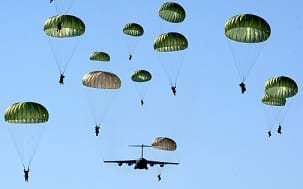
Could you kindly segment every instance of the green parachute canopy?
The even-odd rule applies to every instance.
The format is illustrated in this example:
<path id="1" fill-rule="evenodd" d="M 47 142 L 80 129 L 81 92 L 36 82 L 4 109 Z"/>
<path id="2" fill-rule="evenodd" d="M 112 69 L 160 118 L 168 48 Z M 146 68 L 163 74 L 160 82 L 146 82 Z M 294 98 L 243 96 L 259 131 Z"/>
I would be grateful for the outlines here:
<path id="1" fill-rule="evenodd" d="M 273 97 L 266 95 L 265 94 L 262 98 L 262 102 L 267 105 L 276 106 L 285 106 L 286 103 L 286 99 L 285 98 Z"/>
<path id="2" fill-rule="evenodd" d="M 127 23 L 123 28 L 123 33 L 127 35 L 133 36 L 135 37 L 142 36 L 144 32 L 144 30 L 142 26 L 136 23 Z"/>
<path id="3" fill-rule="evenodd" d="M 179 33 L 175 32 L 168 32 L 170 33 L 166 33 L 162 34 L 155 39 L 154 44 L 154 50 L 158 51 L 159 52 L 165 52 L 177 51 L 186 50 L 184 49 L 188 48 L 188 42 L 186 38 L 186 37 Z"/>
<path id="4" fill-rule="evenodd" d="M 274 77 L 269 80 L 265 83 L 265 92 L 268 96 L 282 98 L 286 98 L 291 97 L 296 95 L 298 91 L 298 87 L 295 81 L 288 77 L 284 76 L 280 76 L 278 77 Z"/>
<path id="5" fill-rule="evenodd" d="M 18 102 L 11 105 L 6 109 L 4 117 L 5 121 L 11 123 L 31 124 L 34 123 L 43 123 L 48 121 L 49 117 L 49 116 L 48 112 L 46 108 L 40 104 L 33 102 Z"/>
<path id="6" fill-rule="evenodd" d="M 145 70 L 136 70 L 138 71 L 134 71 L 131 76 L 131 80 L 135 82 L 146 82 L 151 80 L 152 79 L 152 75 L 150 74 L 151 73 Z"/>
<path id="7" fill-rule="evenodd" d="M 155 138 L 152 142 L 152 147 L 163 150 L 172 151 L 176 150 L 177 146 L 175 141 L 169 138 L 165 137 L 159 137 Z"/>
<path id="8" fill-rule="evenodd" d="M 85 25 L 83 21 L 81 19 L 71 15 L 56 15 L 58 16 L 54 16 L 46 20 L 44 26 L 44 31 L 48 36 L 60 38 L 70 37 L 74 37 L 83 35 L 85 31 Z M 58 31 L 58 25 L 60 25 L 61 23 L 61 31 Z"/>
<path id="9" fill-rule="evenodd" d="M 110 57 L 109 54 L 108 54 L 104 52 L 93 52 L 90 56 L 90 60 L 97 61 L 106 61 L 104 62 L 110 61 Z"/>
<path id="10" fill-rule="evenodd" d="M 119 77 L 113 73 L 109 72 L 99 71 L 94 71 L 88 73 L 83 76 L 82 83 L 84 86 L 92 88 L 107 89 L 119 89 L 121 86 L 121 81 Z"/>
<path id="11" fill-rule="evenodd" d="M 257 43 L 265 41 L 269 38 L 271 31 L 269 24 L 262 18 L 258 16 L 250 14 L 242 14 L 231 17 L 228 21 L 227 21 L 224 28 L 226 37 L 232 40 L 245 43 Z"/>
<path id="12" fill-rule="evenodd" d="M 182 6 L 176 3 L 172 2 L 167 2 L 163 4 L 162 4 L 159 10 L 159 15 L 163 20 L 174 23 L 179 23 L 185 20 L 186 13 Z"/>

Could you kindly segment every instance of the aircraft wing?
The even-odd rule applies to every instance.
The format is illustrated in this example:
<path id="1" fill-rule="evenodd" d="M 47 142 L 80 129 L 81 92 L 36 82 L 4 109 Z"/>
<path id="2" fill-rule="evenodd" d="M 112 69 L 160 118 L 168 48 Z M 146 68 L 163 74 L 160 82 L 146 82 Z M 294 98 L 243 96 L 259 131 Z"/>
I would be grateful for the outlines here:
<path id="1" fill-rule="evenodd" d="M 170 164 L 173 165 L 177 165 L 180 163 L 171 162 L 167 162 L 155 161 L 147 160 L 147 164 L 152 165 L 160 164 L 158 165 L 162 166 Z"/>
<path id="2" fill-rule="evenodd" d="M 115 161 L 104 161 L 104 163 L 116 163 L 120 166 L 125 163 L 126 164 L 131 165 L 136 163 L 136 160 L 119 160 Z"/>

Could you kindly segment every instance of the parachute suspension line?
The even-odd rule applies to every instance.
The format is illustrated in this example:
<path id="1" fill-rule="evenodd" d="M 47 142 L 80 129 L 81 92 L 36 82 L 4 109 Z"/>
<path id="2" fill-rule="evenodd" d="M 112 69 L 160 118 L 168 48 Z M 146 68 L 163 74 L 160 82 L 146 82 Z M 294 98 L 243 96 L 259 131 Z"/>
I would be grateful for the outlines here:
<path id="1" fill-rule="evenodd" d="M 270 122 L 268 117 L 270 116 L 266 116 L 267 119 L 269 124 L 268 123 L 269 128 L 267 129 L 272 129 L 275 124 L 283 124 L 286 118 L 286 116 L 291 108 L 293 104 L 293 101 L 291 101 L 287 107 L 285 105 L 285 110 L 284 112 L 281 108 L 277 113 L 277 114 L 272 115 L 273 119 L 272 123 Z"/>
<path id="2" fill-rule="evenodd" d="M 254 66 L 255 66 L 256 62 L 255 60 L 249 67 L 249 68 L 246 74 L 244 75 L 243 76 L 243 81 L 244 83 L 246 79 Z"/>
<path id="3" fill-rule="evenodd" d="M 128 39 L 126 38 L 130 36 L 128 36 L 124 36 L 125 38 L 125 43 L 127 47 L 128 53 L 128 55 L 132 55 L 130 44 L 128 44 Z"/>
<path id="4" fill-rule="evenodd" d="M 62 10 L 62 12 L 60 12 L 59 7 L 58 3 L 57 5 L 57 0 L 53 0 L 55 1 L 55 5 L 57 14 L 63 14 L 61 13 L 68 14 L 69 10 L 70 11 L 73 6 L 75 2 L 75 0 L 72 0 L 72 3 L 68 6 L 66 10 Z"/>
<path id="5" fill-rule="evenodd" d="M 64 74 L 70 63 L 73 56 L 74 56 L 75 52 L 79 45 L 80 41 L 78 38 L 78 42 L 77 40 L 76 44 L 72 50 L 71 54 L 66 61 L 63 68 L 62 73 L 63 74 Z"/>
<path id="6" fill-rule="evenodd" d="M 272 129 L 276 121 L 276 118 L 275 118 L 272 120 L 270 120 L 270 117 L 273 115 L 270 115 L 269 111 L 266 111 L 266 109 L 263 105 L 263 108 L 265 115 L 267 129 L 270 130 Z"/>
<path id="7" fill-rule="evenodd" d="M 171 77 L 171 76 L 166 68 L 162 62 L 161 59 L 160 55 L 157 53 L 158 55 L 158 60 L 162 68 L 163 71 L 164 69 L 165 74 L 171 85 L 172 87 L 173 85 L 173 81 Z"/>
<path id="8" fill-rule="evenodd" d="M 17 153 L 19 157 L 20 162 L 22 163 L 25 168 L 24 162 L 22 161 L 24 158 L 24 145 L 20 148 L 18 148 L 18 144 L 17 139 L 18 139 L 22 138 L 23 140 L 21 141 L 23 145 L 24 143 L 24 138 L 22 136 L 22 129 L 18 130 L 16 129 L 15 126 L 7 126 L 10 127 L 14 127 L 14 128 L 8 128 L 15 147 L 16 150 L 17 148 Z M 16 132 L 12 131 L 12 129 L 13 129 L 17 130 Z"/>
<path id="9" fill-rule="evenodd" d="M 276 107 L 280 109 L 274 113 L 273 111 L 271 115 L 269 111 L 266 111 L 265 107 L 264 110 L 267 123 L 267 126 L 270 131 L 276 124 L 283 124 L 286 118 L 286 116 L 293 103 L 293 101 L 291 101 L 289 105 L 286 107 L 285 105 L 284 112 L 282 108 L 283 107 Z M 271 120 L 270 121 L 270 116 L 273 119 Z"/>
<path id="10" fill-rule="evenodd" d="M 134 46 L 130 51 L 131 56 L 135 51 L 138 45 L 139 45 L 139 40 L 141 39 L 135 39 L 137 40 L 134 45 Z"/>
<path id="11" fill-rule="evenodd" d="M 244 82 L 244 74 L 241 72 L 240 67 L 237 60 L 233 50 L 231 46 L 231 42 L 228 41 L 230 40 L 227 41 L 230 51 L 233 53 L 231 53 L 234 60 L 233 62 L 236 67 L 238 74 L 238 75 L 240 79 L 240 80 Z"/>
<path id="12" fill-rule="evenodd" d="M 287 113 L 289 112 L 289 108 L 290 110 L 293 104 L 293 101 L 291 101 L 287 107 L 283 115 L 282 114 L 281 122 L 279 123 L 283 124 L 284 120 L 285 121 Z"/>
<path id="13" fill-rule="evenodd" d="M 135 39 L 138 38 L 141 36 L 138 37 L 126 36 L 125 37 L 125 41 L 128 51 L 128 55 L 132 55 L 133 56 L 134 51 L 135 53 L 136 48 L 138 45 L 140 39 Z M 134 39 L 130 39 L 133 38 L 134 38 Z"/>
<path id="14" fill-rule="evenodd" d="M 98 114 L 98 112 L 100 112 L 99 106 L 101 105 L 95 106 L 93 105 L 95 104 L 94 102 L 95 100 L 94 99 L 96 95 L 88 94 L 91 93 L 98 93 L 100 96 L 99 91 L 84 91 L 85 94 L 89 105 L 89 110 L 91 113 L 93 120 L 95 124 L 100 126 L 101 124 L 104 120 L 106 116 L 108 111 L 109 111 L 111 104 L 112 104 L 115 97 L 115 95 L 113 95 L 107 100 L 109 101 L 105 108 L 101 111 L 101 114 Z M 88 89 L 89 90 L 99 90 L 97 89 Z M 84 89 L 84 90 L 88 90 L 86 89 Z"/>
<path id="15" fill-rule="evenodd" d="M 281 123 L 281 119 L 282 109 L 278 109 L 280 110 L 275 114 L 274 113 L 273 117 L 274 118 L 272 123 L 271 125 L 271 128 L 273 128 L 277 123 Z"/>
<path id="16" fill-rule="evenodd" d="M 55 58 L 55 62 L 56 64 L 60 74 L 63 74 L 63 71 L 61 69 L 59 61 L 60 63 L 60 61 L 56 55 L 55 50 L 52 44 L 51 43 L 50 39 L 48 38 L 50 37 L 47 37 L 49 45 L 51 48 L 52 53 L 54 58 Z"/>
<path id="17" fill-rule="evenodd" d="M 249 66 L 249 67 L 246 74 L 243 75 L 243 82 L 244 82 L 252 70 L 252 68 L 256 65 L 258 57 L 259 57 L 263 48 L 263 45 L 260 45 L 260 47 L 257 51 L 256 56 L 255 54 L 255 58 Z"/>
<path id="18" fill-rule="evenodd" d="M 57 4 L 57 0 L 55 0 L 55 4 L 54 2 L 55 6 L 57 15 L 58 13 L 59 15 L 59 9 Z"/>
<path id="19" fill-rule="evenodd" d="M 146 90 L 143 92 L 142 97 L 142 101 L 144 99 L 149 88 L 150 84 L 147 84 Z"/>
<path id="20" fill-rule="evenodd" d="M 183 53 L 181 57 L 181 59 L 178 65 L 177 70 L 176 77 L 174 83 L 174 85 L 175 87 L 178 80 L 180 73 L 181 70 L 183 65 L 183 62 L 185 54 L 186 53 L 180 52 Z"/>
<path id="21" fill-rule="evenodd" d="M 139 40 L 138 43 L 137 41 L 134 47 L 132 53 L 131 51 L 131 56 L 135 51 L 136 49 L 139 44 Z"/>
<path id="22" fill-rule="evenodd" d="M 41 139 L 44 133 L 44 127 L 46 126 L 42 125 L 37 127 L 42 127 L 42 130 L 40 134 L 39 132 L 39 135 L 35 142 L 36 145 L 33 146 L 33 151 L 30 157 L 29 158 L 28 167 L 30 167 L 32 161 L 38 147 L 39 143 L 39 142 Z M 34 138 L 34 136 L 31 136 L 31 138 Z M 27 127 L 30 127 L 28 124 Z M 32 132 L 30 131 L 30 133 L 34 133 Z"/>
<path id="23" fill-rule="evenodd" d="M 89 110 L 92 116 L 93 120 L 96 125 L 99 124 L 101 124 L 101 120 L 99 121 L 97 121 L 97 114 L 94 109 L 93 107 L 93 103 L 91 98 L 90 98 L 89 94 L 84 91 L 87 99 L 88 101 L 89 106 Z"/>
<path id="24" fill-rule="evenodd" d="M 133 83 L 133 84 L 136 89 L 137 93 L 140 98 L 140 100 L 144 100 L 144 99 L 149 88 L 150 84 L 148 83 L 145 84 L 146 86 L 147 87 L 143 90 L 140 90 L 140 86 L 137 86 L 141 84 L 139 83 Z M 145 85 L 143 84 L 145 83 L 140 83 L 142 84 Z M 149 82 L 151 81 L 146 81 Z"/>
<path id="25" fill-rule="evenodd" d="M 11 126 L 15 128 L 9 128 L 10 133 L 11 137 L 13 140 L 14 145 L 17 150 L 17 153 L 22 164 L 24 168 L 29 167 L 30 167 L 31 163 L 36 152 L 36 150 L 38 146 L 38 142 L 42 136 L 41 134 L 40 137 L 36 139 L 38 141 L 30 141 L 30 139 L 35 138 L 32 134 L 33 134 L 32 129 L 33 128 L 29 125 L 25 125 L 23 126 Z M 32 146 L 29 146 L 34 143 L 37 145 Z M 19 129 L 15 127 L 23 127 Z M 18 139 L 22 139 L 20 140 L 18 142 Z M 14 129 L 14 131 L 10 130 L 13 129 Z M 31 149 L 30 147 L 31 147 L 33 148 Z M 26 152 L 27 150 L 27 154 Z"/>
<path id="26" fill-rule="evenodd" d="M 66 11 L 68 13 L 71 9 L 73 6 L 75 2 L 75 0 L 74 1 L 73 0 L 71 4 Z"/>

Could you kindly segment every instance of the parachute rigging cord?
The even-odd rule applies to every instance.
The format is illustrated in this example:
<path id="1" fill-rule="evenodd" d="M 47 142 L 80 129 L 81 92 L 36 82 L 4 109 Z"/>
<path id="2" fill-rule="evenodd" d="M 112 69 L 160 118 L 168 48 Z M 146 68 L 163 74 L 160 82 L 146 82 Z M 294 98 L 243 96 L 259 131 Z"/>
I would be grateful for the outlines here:
<path id="1" fill-rule="evenodd" d="M 55 62 L 59 72 L 59 74 L 63 74 L 64 75 L 76 51 L 80 43 L 80 39 L 78 39 L 77 38 L 76 43 L 73 47 L 71 53 L 66 60 L 65 60 L 63 55 L 61 54 L 65 54 L 62 51 L 62 49 L 59 50 L 60 52 L 61 57 L 59 57 L 63 60 L 59 60 L 59 58 L 55 50 L 54 44 L 51 41 L 50 37 L 47 37 L 49 45 L 51 48 L 52 53 L 55 59 Z M 61 43 L 57 46 L 61 47 L 64 46 L 64 42 L 60 42 Z M 60 40 L 64 41 L 64 39 L 58 39 L 56 40 Z"/>
<path id="2" fill-rule="evenodd" d="M 75 53 L 75 52 L 79 45 L 80 41 L 81 40 L 77 40 L 76 44 L 73 49 L 72 52 L 72 53 L 67 60 L 66 64 L 64 66 L 63 71 L 63 75 L 65 73 L 66 69 L 67 69 L 69 64 L 70 64 L 71 60 Z"/>
<path id="3" fill-rule="evenodd" d="M 131 60 L 136 48 L 144 33 L 144 29 L 143 28 L 140 24 L 134 23 L 128 23 L 124 25 L 123 30 L 123 34 L 125 37 L 126 44 L 128 49 L 129 60 Z"/>
<path id="4" fill-rule="evenodd" d="M 281 123 L 280 121 L 279 123 L 283 124 L 286 118 L 286 116 L 293 105 L 293 101 L 292 100 L 288 103 L 290 104 L 287 106 L 285 111 L 282 115 Z"/>
<path id="5" fill-rule="evenodd" d="M 19 157 L 19 159 L 21 162 L 24 168 L 25 166 L 25 165 L 23 161 L 24 157 L 24 153 L 25 155 L 24 150 L 25 152 L 24 148 L 24 146 L 23 144 L 21 148 L 19 148 L 17 142 L 17 138 L 21 138 L 19 137 L 23 135 L 21 134 L 19 134 L 21 133 L 17 131 L 18 133 L 16 133 L 17 136 L 14 135 L 13 131 L 10 131 L 12 130 L 8 128 L 9 130 L 9 134 L 10 132 L 11 137 L 13 140 L 14 145 L 17 150 L 17 153 Z M 22 142 L 24 143 L 23 140 Z"/>
<path id="6" fill-rule="evenodd" d="M 44 128 L 45 130 L 44 126 L 45 127 L 44 125 L 43 128 L 41 132 L 42 132 L 38 137 L 37 141 L 38 141 L 35 146 L 33 150 L 33 152 L 30 158 L 29 164 L 28 167 L 30 167 L 32 161 L 38 147 L 40 142 L 39 142 L 44 134 Z"/>
<path id="7" fill-rule="evenodd" d="M 132 59 L 134 55 L 133 55 L 136 49 L 139 44 L 139 40 L 141 39 L 134 39 L 131 41 L 127 41 L 132 39 L 128 39 L 130 38 L 135 38 L 135 37 L 127 36 L 125 36 L 125 42 L 127 45 L 129 60 L 131 60 Z M 141 38 L 139 37 L 137 37 L 137 38 Z"/>
<path id="8" fill-rule="evenodd" d="M 40 104 L 35 102 L 18 102 L 9 106 L 6 110 L 4 116 L 5 121 L 8 122 L 8 127 L 18 155 L 22 163 L 23 167 L 30 167 L 32 161 L 37 149 L 40 140 L 43 134 L 44 129 L 45 125 L 49 118 L 49 114 L 46 108 Z"/>
<path id="9" fill-rule="evenodd" d="M 57 1 L 61 1 L 59 0 L 53 0 L 55 1 L 54 5 L 55 3 L 56 13 L 59 14 L 65 13 L 66 14 L 70 11 L 74 4 L 76 0 L 72 0 L 72 4 L 71 2 L 69 6 L 68 6 L 66 10 L 64 10 L 60 11 L 60 8 L 57 2 Z M 65 0 L 60 0 L 63 1 Z"/>
<path id="10" fill-rule="evenodd" d="M 257 56 L 255 58 L 249 66 L 248 70 L 247 71 L 246 75 L 243 76 L 243 82 L 244 82 L 252 70 L 252 69 L 255 65 L 256 64 L 259 57 L 263 48 L 263 44 L 262 46 L 261 44 L 259 49 L 256 50 L 258 50 L 255 56 Z"/>
<path id="11" fill-rule="evenodd" d="M 279 110 L 276 114 L 268 112 L 264 106 L 263 108 L 265 115 L 266 121 L 266 123 L 267 121 L 266 126 L 268 130 L 272 130 L 272 129 L 277 122 L 281 123 L 279 122 L 281 121 L 278 121 L 280 117 L 281 113 L 282 110 Z M 273 119 L 270 119 L 271 118 Z"/>
<path id="12" fill-rule="evenodd" d="M 273 114 L 269 115 L 270 113 L 265 109 L 267 108 L 263 107 L 264 111 L 266 115 L 265 115 L 267 123 L 267 128 L 268 130 L 272 130 L 273 127 L 278 124 L 279 125 L 283 125 L 284 122 L 289 111 L 293 105 L 293 101 L 291 99 L 291 101 L 287 103 L 290 105 L 285 105 L 283 111 L 282 107 L 276 107 L 279 108 L 278 112 L 276 114 L 272 113 Z M 270 120 L 270 118 L 271 117 L 274 119 Z M 275 107 L 271 107 L 274 108 L 276 108 Z M 267 104 L 266 106 L 268 106 Z"/>
<path id="13" fill-rule="evenodd" d="M 173 86 L 173 82 L 171 76 L 168 71 L 164 65 L 163 63 L 162 65 L 162 61 L 160 56 L 157 52 L 158 55 L 158 59 L 160 64 L 162 68 L 163 71 L 164 69 L 165 74 L 171 85 L 172 86 Z"/>
<path id="14" fill-rule="evenodd" d="M 61 73 L 62 75 L 62 71 L 59 63 L 60 62 L 57 56 L 56 55 L 54 48 L 48 36 L 47 38 L 48 42 L 50 47 L 51 47 L 51 51 L 53 55 L 54 59 L 55 57 L 55 62 L 58 70 L 60 75 Z"/>
<path id="15" fill-rule="evenodd" d="M 89 103 L 88 102 L 89 106 L 89 110 L 92 116 L 95 126 L 98 126 L 96 125 L 100 126 L 102 121 L 104 120 L 98 120 L 102 118 L 97 119 L 99 118 L 97 117 L 99 117 L 97 112 L 99 111 L 95 110 L 99 108 L 94 108 L 94 104 L 96 104 L 92 102 L 95 100 L 92 100 L 89 94 L 85 92 L 86 98 L 87 98 Z M 103 113 L 106 112 L 106 109 L 102 114 L 106 114 L 107 113 Z M 104 115 L 101 116 L 104 117 Z"/>
<path id="16" fill-rule="evenodd" d="M 149 83 L 144 84 L 142 83 L 133 83 L 133 84 L 136 89 L 137 93 L 140 98 L 140 100 L 144 101 L 146 94 L 149 88 Z M 141 84 L 146 85 L 146 87 L 143 91 L 143 89 L 140 90 L 140 88 L 139 90 L 140 86 L 137 86 Z M 149 80 L 148 82 L 150 82 Z"/>
<path id="17" fill-rule="evenodd" d="M 104 95 L 102 95 L 102 91 L 98 91 L 102 89 L 97 89 L 84 87 L 84 92 L 88 102 L 89 110 L 92 116 L 95 126 L 101 126 L 101 123 L 104 122 L 105 119 L 115 98 L 116 94 L 116 93 L 110 94 L 112 95 L 107 94 L 105 98 Z M 102 96 L 106 99 L 106 104 L 101 104 L 97 102 L 100 101 L 100 96 L 102 99 Z M 103 89 L 101 90 L 105 90 L 107 89 Z M 104 93 L 108 92 L 110 91 L 107 91 Z"/>
<path id="18" fill-rule="evenodd" d="M 248 56 L 246 57 L 250 57 L 252 59 L 253 54 L 254 56 L 253 60 L 245 59 L 246 60 L 250 63 L 248 68 L 245 73 L 245 70 L 243 70 L 241 71 L 240 67 L 240 62 L 238 62 L 242 60 L 238 60 L 235 54 L 235 50 L 232 47 L 232 43 L 239 43 L 237 42 L 233 42 L 232 40 L 228 39 L 227 41 L 229 48 L 232 53 L 231 52 L 234 61 L 233 62 L 237 70 L 238 75 L 241 81 L 244 83 L 251 72 L 254 66 L 256 65 L 258 57 L 260 56 L 262 50 L 264 45 L 258 44 L 261 47 L 257 48 L 257 51 L 255 55 L 252 51 L 248 52 Z M 245 44 L 248 45 L 252 45 L 250 44 Z"/>
<path id="19" fill-rule="evenodd" d="M 141 69 L 137 70 L 136 70 L 132 73 L 130 78 L 138 95 L 141 100 L 141 106 L 145 105 L 144 104 L 144 98 L 149 88 L 151 80 L 152 80 L 152 75 L 149 71 Z"/>
<path id="20" fill-rule="evenodd" d="M 185 54 L 184 53 L 181 55 L 181 59 L 177 69 L 176 77 L 174 82 L 174 86 L 176 86 L 180 73 L 180 72 L 182 68 Z"/>
<path id="21" fill-rule="evenodd" d="M 15 147 L 17 149 L 17 153 L 22 164 L 24 168 L 29 168 L 33 159 L 37 149 L 40 141 L 44 133 L 44 126 L 38 125 L 40 126 L 33 126 L 36 127 L 41 127 L 38 134 L 35 135 L 33 130 L 38 128 L 31 128 L 34 127 L 29 125 L 19 126 L 7 126 L 10 127 L 25 127 L 21 129 L 12 128 L 8 128 Z M 35 139 L 31 142 L 30 139 Z M 23 141 L 21 141 L 17 139 L 21 139 Z M 15 129 L 14 131 L 12 130 Z"/>
<path id="22" fill-rule="evenodd" d="M 179 78 L 180 72 L 182 68 L 185 54 L 184 52 L 179 52 L 179 54 L 181 54 L 180 60 L 176 60 L 176 62 L 169 62 L 169 64 L 177 64 L 176 69 L 174 70 L 176 73 L 174 79 L 172 75 L 169 71 L 169 66 L 165 66 L 165 64 L 168 63 L 164 60 L 162 60 L 160 53 L 156 53 L 158 54 L 158 59 L 161 66 L 164 71 L 165 74 L 170 83 L 171 87 L 176 86 L 177 82 Z M 168 52 L 163 52 L 166 53 Z"/>

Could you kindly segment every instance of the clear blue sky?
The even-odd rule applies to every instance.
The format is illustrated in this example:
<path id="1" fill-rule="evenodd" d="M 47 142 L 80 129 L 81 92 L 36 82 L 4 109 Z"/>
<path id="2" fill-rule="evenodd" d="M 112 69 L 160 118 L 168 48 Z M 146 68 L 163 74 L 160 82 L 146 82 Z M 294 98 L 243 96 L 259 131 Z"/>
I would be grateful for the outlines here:
<path id="1" fill-rule="evenodd" d="M 64 87 L 58 84 L 58 72 L 52 52 L 43 30 L 44 20 L 56 14 L 55 7 L 47 1 L 6 1 L 1 2 L 0 18 L 2 18 L 0 35 L 1 69 L 1 99 L 0 108 L 3 113 L 9 105 L 18 101 L 37 101 L 49 109 L 50 118 L 32 164 L 29 183 L 24 183 L 22 166 L 3 118 L 0 129 L 0 150 L 1 158 L 0 188 L 62 189 L 99 188 L 160 188 L 259 189 L 303 189 L 302 172 L 303 168 L 302 137 L 302 98 L 301 87 L 303 82 L 302 45 L 303 20 L 300 0 L 288 1 L 269 1 L 253 0 L 244 2 L 239 0 L 225 1 L 214 0 L 210 1 L 177 1 L 186 9 L 187 15 L 186 20 L 176 27 L 176 31 L 183 33 L 189 41 L 189 47 L 186 53 L 178 82 L 177 96 L 173 97 L 170 90 L 170 85 L 158 61 L 157 56 L 152 47 L 155 37 L 160 34 L 160 20 L 156 11 L 164 1 L 157 0 L 148 2 L 137 0 L 101 1 L 103 0 L 76 1 L 69 13 L 81 18 L 86 23 L 86 33 L 82 38 L 68 69 Z M 224 32 L 224 24 L 230 17 L 241 13 L 251 13 L 263 17 L 271 26 L 272 34 L 264 46 L 255 66 L 247 80 L 247 94 L 241 95 L 239 87 L 239 80 L 230 50 Z M 86 73 L 95 69 L 108 70 L 120 75 L 122 86 L 101 128 L 101 136 L 97 139 L 93 134 L 93 122 L 81 82 L 82 76 Z M 284 75 L 294 78 L 299 87 L 299 92 L 292 100 L 292 105 L 283 124 L 283 136 L 278 136 L 275 132 L 271 140 L 266 137 L 267 130 L 263 105 L 260 101 L 264 84 L 270 77 Z M 178 145 L 177 151 L 172 153 L 158 152 L 152 149 L 146 149 L 145 156 L 150 159 L 174 161 L 180 162 L 179 166 L 169 166 L 163 169 L 161 183 L 155 179 L 159 169 L 153 168 L 147 171 L 139 171 L 125 166 L 105 165 L 102 159 L 130 159 L 139 157 L 141 150 L 127 147 L 128 144 L 150 143 L 157 136 L 167 136 L 175 139 Z M 129 78 L 132 71 L 137 68 L 134 63 L 151 71 L 153 78 L 145 99 L 145 107 L 140 107 L 135 89 Z M 145 33 L 136 50 L 133 62 L 129 64 L 125 40 L 121 30 L 124 24 L 129 22 L 138 22 L 144 27 Z M 97 50 L 108 52 L 113 60 L 107 65 L 96 66 L 88 58 L 90 53 Z"/>

